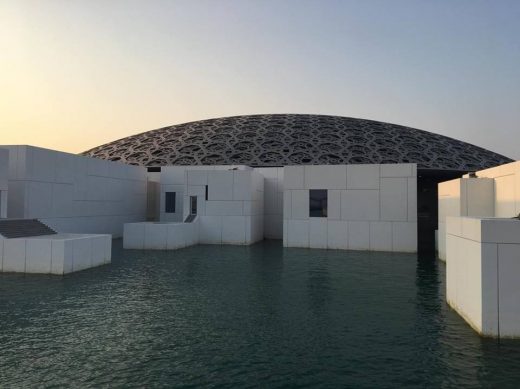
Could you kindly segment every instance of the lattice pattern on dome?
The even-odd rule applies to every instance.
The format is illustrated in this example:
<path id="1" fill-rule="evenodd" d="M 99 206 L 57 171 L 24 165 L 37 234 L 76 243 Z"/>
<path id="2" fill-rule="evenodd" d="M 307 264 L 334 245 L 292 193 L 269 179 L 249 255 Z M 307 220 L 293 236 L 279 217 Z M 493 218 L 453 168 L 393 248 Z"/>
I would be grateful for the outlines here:
<path id="1" fill-rule="evenodd" d="M 145 166 L 239 164 L 254 166 L 276 166 L 308 164 L 414 163 L 421 168 L 464 170 L 477 170 L 511 162 L 511 159 L 467 143 L 433 133 L 398 125 L 368 120 L 335 116 L 292 114 L 273 114 L 230 117 L 187 123 L 158 129 L 121 139 L 84 152 L 87 156 Z"/>

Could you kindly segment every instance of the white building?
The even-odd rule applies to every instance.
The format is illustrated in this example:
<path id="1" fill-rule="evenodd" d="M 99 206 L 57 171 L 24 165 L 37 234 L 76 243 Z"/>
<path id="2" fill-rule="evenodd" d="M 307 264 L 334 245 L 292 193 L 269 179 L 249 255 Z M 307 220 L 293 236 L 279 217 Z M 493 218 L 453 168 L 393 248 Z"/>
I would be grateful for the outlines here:
<path id="1" fill-rule="evenodd" d="M 146 220 L 147 172 L 145 168 L 91 158 L 29 146 L 2 146 L 9 154 L 8 184 L 9 194 L 7 205 L 7 217 L 12 218 L 38 219 L 57 231 L 65 233 L 79 233 L 110 234 L 116 237 L 122 236 L 123 223 Z"/>
<path id="2" fill-rule="evenodd" d="M 471 176 L 467 175 L 462 178 L 439 184 L 439 256 L 446 261 L 447 287 L 446 297 L 449 304 L 481 335 L 501 337 L 520 337 L 520 286 L 518 279 L 520 272 L 520 220 L 512 218 L 520 214 L 520 161 L 480 171 Z"/>
<path id="3" fill-rule="evenodd" d="M 339 249 L 413 252 L 417 252 L 417 177 L 416 164 L 375 165 L 338 165 L 292 166 L 284 168 L 284 246 Z"/>

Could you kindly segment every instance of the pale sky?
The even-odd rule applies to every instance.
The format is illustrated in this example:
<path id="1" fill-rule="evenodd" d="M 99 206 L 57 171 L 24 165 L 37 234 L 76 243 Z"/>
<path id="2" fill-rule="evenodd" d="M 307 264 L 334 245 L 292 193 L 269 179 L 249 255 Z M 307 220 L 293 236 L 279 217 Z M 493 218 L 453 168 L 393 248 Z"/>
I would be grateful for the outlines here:
<path id="1" fill-rule="evenodd" d="M 169 125 L 216 117 L 262 113 L 313 113 L 357 117 L 406 125 L 446 135 L 478 145 L 520 160 L 520 1 L 516 0 L 379 0 L 336 1 L 328 0 L 206 0 L 167 1 L 95 0 L 0 0 L 0 144 L 29 144 L 71 152 L 79 152 L 125 136 Z"/>

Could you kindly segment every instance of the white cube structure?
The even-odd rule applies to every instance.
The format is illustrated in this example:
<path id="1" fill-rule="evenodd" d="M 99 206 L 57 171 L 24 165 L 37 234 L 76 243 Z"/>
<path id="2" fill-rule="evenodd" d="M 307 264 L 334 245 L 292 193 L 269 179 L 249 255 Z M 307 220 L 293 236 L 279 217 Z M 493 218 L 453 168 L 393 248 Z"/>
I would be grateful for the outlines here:
<path id="1" fill-rule="evenodd" d="M 264 176 L 248 167 L 239 166 L 226 168 L 218 166 L 213 169 L 207 169 L 187 167 L 177 168 L 165 168 L 161 181 L 161 222 L 127 223 L 124 227 L 124 248 L 133 249 L 151 249 L 168 250 L 181 248 L 196 244 L 223 244 L 248 245 L 263 239 L 264 201 Z M 194 220 L 185 223 L 189 216 L 193 216 Z M 167 220 L 182 220 L 178 222 L 168 222 Z M 183 176 L 182 184 L 178 183 Z"/>
<path id="2" fill-rule="evenodd" d="M 417 168 L 415 164 L 364 165 L 332 165 L 288 166 L 284 168 L 283 186 L 284 190 L 283 205 L 283 241 L 285 247 L 299 247 L 362 250 L 410 252 L 417 252 Z M 326 213 L 318 217 L 311 215 L 312 195 L 314 190 L 323 191 L 319 196 L 326 196 Z"/>
<path id="3" fill-rule="evenodd" d="M 450 216 L 463 216 L 490 217 L 494 217 L 494 180 L 489 178 L 472 178 L 466 177 L 452 180 L 438 184 L 438 257 L 442 260 L 446 260 L 446 218 Z"/>
<path id="4" fill-rule="evenodd" d="M 64 234 L 56 234 L 22 238 L 5 239 L 0 236 L 0 272 L 29 273 L 63 275 L 111 263 L 111 249 L 112 237 L 108 235 Z"/>
<path id="5" fill-rule="evenodd" d="M 520 337 L 520 263 L 520 220 L 514 219 L 458 217 L 447 217 L 446 264 L 446 296 L 448 304 L 454 309 L 481 335 L 497 337 Z"/>
<path id="6" fill-rule="evenodd" d="M 9 150 L 9 175 L 8 182 L 10 195 L 8 199 L 8 218 L 38 219 L 58 232 L 69 233 L 77 233 L 110 234 L 116 237 L 122 236 L 124 222 L 146 221 L 147 189 L 147 168 L 92 158 L 29 146 L 1 146 L 0 150 Z"/>
<path id="7" fill-rule="evenodd" d="M 520 213 L 520 161 L 514 162 L 487 169 L 479 171 L 475 174 L 480 178 L 492 179 L 494 182 L 494 216 L 506 218 L 516 216 Z"/>
<path id="8" fill-rule="evenodd" d="M 248 245 L 262 240 L 264 236 L 263 226 L 264 222 L 264 177 L 258 172 L 251 169 L 240 169 L 222 170 L 187 170 L 185 174 L 185 186 L 183 210 L 185 219 L 192 213 L 191 202 L 196 200 L 197 206 L 196 212 L 199 225 L 199 242 L 203 244 L 225 244 Z"/>

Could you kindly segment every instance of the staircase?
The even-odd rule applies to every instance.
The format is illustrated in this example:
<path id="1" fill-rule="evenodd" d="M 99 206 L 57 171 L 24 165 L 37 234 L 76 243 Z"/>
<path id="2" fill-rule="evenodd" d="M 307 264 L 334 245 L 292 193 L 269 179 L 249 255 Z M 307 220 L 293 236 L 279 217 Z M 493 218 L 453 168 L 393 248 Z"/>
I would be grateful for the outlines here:
<path id="1" fill-rule="evenodd" d="M 57 233 L 46 225 L 40 221 L 36 219 L 0 219 L 0 235 L 3 237 L 8 239 L 47 235 L 53 235 Z"/>

